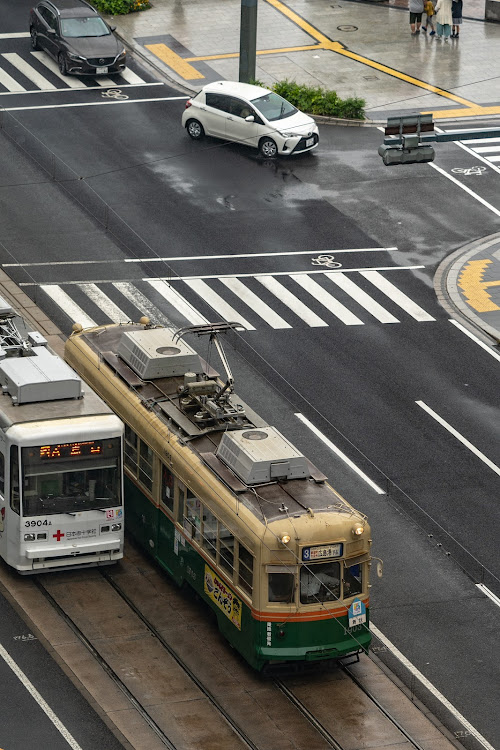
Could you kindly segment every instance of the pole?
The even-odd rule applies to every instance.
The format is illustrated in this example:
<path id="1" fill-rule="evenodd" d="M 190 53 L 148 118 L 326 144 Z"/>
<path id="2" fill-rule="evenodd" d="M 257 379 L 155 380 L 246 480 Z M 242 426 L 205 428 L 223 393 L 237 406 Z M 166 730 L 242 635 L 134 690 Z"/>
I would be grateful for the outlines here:
<path id="1" fill-rule="evenodd" d="M 255 79 L 256 69 L 256 42 L 257 20 L 257 4 L 258 0 L 241 0 L 240 50 L 239 65 L 239 82 L 248 82 Z"/>

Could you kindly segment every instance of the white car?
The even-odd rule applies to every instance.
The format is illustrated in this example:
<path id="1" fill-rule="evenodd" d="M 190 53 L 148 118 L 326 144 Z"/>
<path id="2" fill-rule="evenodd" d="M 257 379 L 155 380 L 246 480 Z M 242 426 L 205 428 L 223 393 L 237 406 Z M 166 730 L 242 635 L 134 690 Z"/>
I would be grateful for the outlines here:
<path id="1" fill-rule="evenodd" d="M 300 111 L 276 93 L 261 87 L 243 83 L 227 81 L 219 81 L 204 86 L 200 92 L 186 102 L 186 108 L 182 116 L 182 124 L 193 139 L 198 140 L 207 135 L 244 144 L 256 148 L 266 157 L 296 154 L 316 148 L 319 140 L 318 128 L 313 119 Z"/>

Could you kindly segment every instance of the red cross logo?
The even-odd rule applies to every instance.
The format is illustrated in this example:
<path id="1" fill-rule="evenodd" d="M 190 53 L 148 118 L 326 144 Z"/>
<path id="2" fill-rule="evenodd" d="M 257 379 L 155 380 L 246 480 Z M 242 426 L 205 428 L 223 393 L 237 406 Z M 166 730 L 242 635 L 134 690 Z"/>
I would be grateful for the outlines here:
<path id="1" fill-rule="evenodd" d="M 56 538 L 58 542 L 59 541 L 62 540 L 60 539 L 66 535 L 59 530 L 57 530 L 57 533 L 53 535 L 53 538 Z"/>

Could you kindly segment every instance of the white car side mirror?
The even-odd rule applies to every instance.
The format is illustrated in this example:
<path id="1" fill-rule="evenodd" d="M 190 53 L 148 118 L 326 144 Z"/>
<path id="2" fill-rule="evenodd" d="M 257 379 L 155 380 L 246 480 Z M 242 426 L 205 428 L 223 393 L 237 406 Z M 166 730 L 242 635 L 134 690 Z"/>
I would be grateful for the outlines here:
<path id="1" fill-rule="evenodd" d="M 250 115 L 246 117 L 245 116 L 245 121 L 248 122 L 254 122 L 255 120 L 255 119 L 254 115 Z"/>

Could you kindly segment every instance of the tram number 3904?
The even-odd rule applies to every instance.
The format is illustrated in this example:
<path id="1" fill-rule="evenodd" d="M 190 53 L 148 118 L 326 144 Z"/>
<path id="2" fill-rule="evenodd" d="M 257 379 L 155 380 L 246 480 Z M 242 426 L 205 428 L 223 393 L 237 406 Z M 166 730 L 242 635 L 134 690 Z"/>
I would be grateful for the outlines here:
<path id="1" fill-rule="evenodd" d="M 25 523 L 25 527 L 38 527 L 52 525 L 52 522 L 47 520 L 48 519 L 42 520 L 38 520 L 26 521 Z"/>

